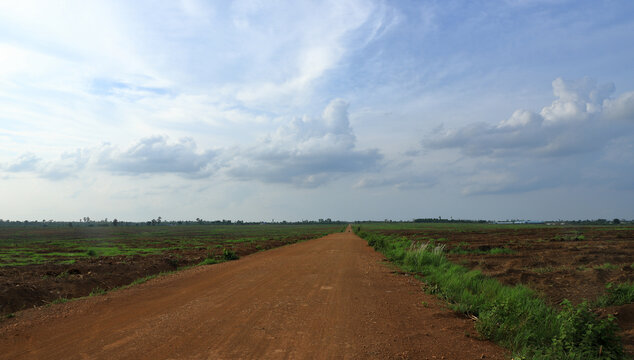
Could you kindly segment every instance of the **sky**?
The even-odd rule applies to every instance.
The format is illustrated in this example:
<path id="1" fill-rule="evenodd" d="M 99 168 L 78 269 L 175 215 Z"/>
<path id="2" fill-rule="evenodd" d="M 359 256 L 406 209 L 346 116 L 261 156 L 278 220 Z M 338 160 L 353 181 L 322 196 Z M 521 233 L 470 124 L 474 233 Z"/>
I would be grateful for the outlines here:
<path id="1" fill-rule="evenodd" d="M 349 220 L 405 220 L 431 217 L 502 220 L 634 218 L 634 2 L 628 0 L 300 1 L 154 1 L 27 1 L 0 1 L 0 219 L 73 221 L 82 218 L 145 221 L 153 218 L 264 221 L 332 219 Z"/>

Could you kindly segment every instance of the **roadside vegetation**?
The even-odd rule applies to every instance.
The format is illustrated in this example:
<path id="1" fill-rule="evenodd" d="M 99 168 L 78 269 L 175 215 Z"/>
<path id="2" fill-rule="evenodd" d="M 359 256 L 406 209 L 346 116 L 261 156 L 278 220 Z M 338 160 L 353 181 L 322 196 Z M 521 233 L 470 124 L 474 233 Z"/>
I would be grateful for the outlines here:
<path id="1" fill-rule="evenodd" d="M 373 247 L 406 271 L 420 275 L 427 291 L 445 300 L 453 310 L 466 314 L 476 320 L 476 328 L 483 337 L 494 341 L 510 349 L 516 359 L 621 359 L 625 357 L 623 347 L 617 334 L 619 329 L 611 315 L 604 318 L 598 317 L 593 311 L 594 304 L 584 301 L 575 305 L 565 299 L 556 307 L 551 306 L 533 290 L 522 285 L 512 286 L 504 285 L 497 280 L 484 275 L 479 270 L 470 270 L 447 259 L 447 248 L 444 241 L 426 240 L 414 241 L 407 237 L 395 234 L 385 234 L 369 231 L 357 225 L 353 230 Z M 606 295 L 598 300 L 603 304 L 620 304 L 632 302 L 632 284 L 610 285 Z M 479 253 L 500 254 L 512 252 L 503 248 L 499 250 L 488 249 Z"/>

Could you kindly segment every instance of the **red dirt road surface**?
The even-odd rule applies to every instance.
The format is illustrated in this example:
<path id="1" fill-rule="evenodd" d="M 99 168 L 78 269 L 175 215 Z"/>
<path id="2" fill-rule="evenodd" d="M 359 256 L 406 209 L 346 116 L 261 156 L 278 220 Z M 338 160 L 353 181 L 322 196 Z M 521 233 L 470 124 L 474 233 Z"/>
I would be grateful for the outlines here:
<path id="1" fill-rule="evenodd" d="M 504 359 L 507 353 L 496 345 L 476 338 L 472 322 L 453 313 L 433 297 L 424 293 L 419 282 L 410 276 L 400 275 L 383 262 L 383 257 L 352 233 L 346 232 L 254 254 L 236 261 L 195 268 L 157 279 L 135 287 L 73 302 L 19 312 L 16 317 L 0 323 L 0 359 L 335 359 Z"/>

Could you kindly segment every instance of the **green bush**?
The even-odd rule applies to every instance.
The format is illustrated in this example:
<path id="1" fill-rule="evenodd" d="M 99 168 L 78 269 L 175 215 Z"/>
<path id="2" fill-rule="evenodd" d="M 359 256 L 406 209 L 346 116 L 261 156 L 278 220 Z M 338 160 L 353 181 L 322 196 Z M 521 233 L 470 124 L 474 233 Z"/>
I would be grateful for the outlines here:
<path id="1" fill-rule="evenodd" d="M 634 283 L 630 283 L 616 284 L 608 283 L 606 286 L 606 294 L 597 300 L 595 305 L 599 307 L 616 306 L 634 303 Z"/>
<path id="2" fill-rule="evenodd" d="M 239 257 L 235 252 L 234 250 L 226 248 L 224 248 L 223 251 L 223 258 L 228 261 L 235 260 L 239 259 Z"/>
<path id="3" fill-rule="evenodd" d="M 611 316 L 606 319 L 599 319 L 591 310 L 588 303 L 584 302 L 575 307 L 565 299 L 562 303 L 562 310 L 557 316 L 559 326 L 557 334 L 553 337 L 551 347 L 536 353 L 536 358 L 553 359 L 573 359 L 577 360 L 594 359 L 623 359 L 623 351 L 620 340 L 616 335 L 618 328 Z"/>

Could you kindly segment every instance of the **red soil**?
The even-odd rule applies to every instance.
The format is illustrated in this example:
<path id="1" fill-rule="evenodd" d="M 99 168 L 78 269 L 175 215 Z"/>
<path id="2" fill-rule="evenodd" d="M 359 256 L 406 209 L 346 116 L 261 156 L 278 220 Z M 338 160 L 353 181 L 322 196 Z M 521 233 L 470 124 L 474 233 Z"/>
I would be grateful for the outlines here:
<path id="1" fill-rule="evenodd" d="M 505 352 L 490 342 L 477 339 L 472 322 L 448 310 L 433 297 L 424 293 L 418 281 L 409 276 L 398 275 L 385 264 L 381 255 L 369 248 L 363 240 L 348 232 L 254 254 L 237 261 L 195 268 L 153 280 L 135 287 L 77 301 L 18 312 L 16 317 L 0 324 L 0 359 L 100 359 L 145 359 L 308 358 L 482 359 L 505 359 Z"/>

